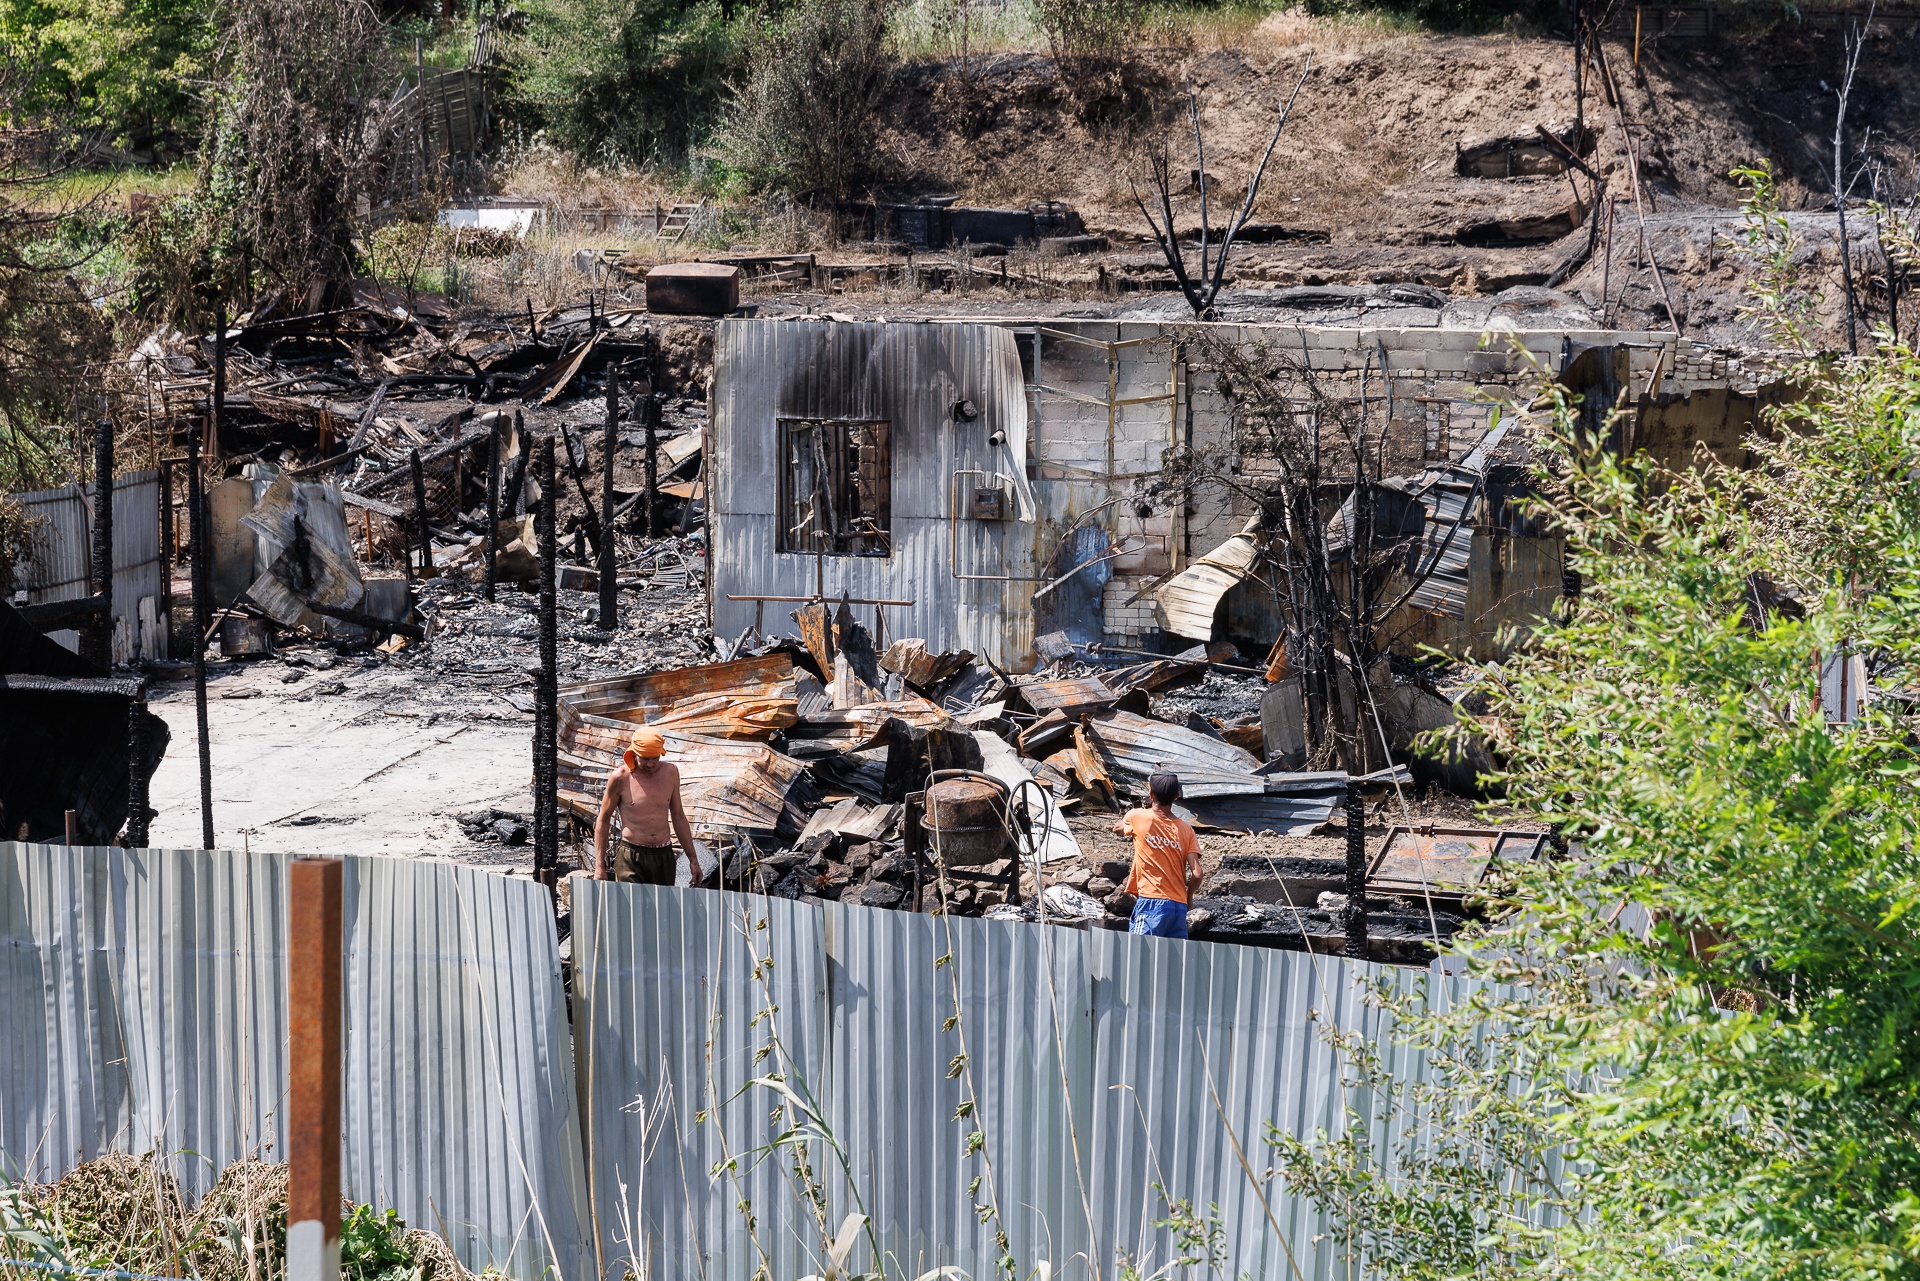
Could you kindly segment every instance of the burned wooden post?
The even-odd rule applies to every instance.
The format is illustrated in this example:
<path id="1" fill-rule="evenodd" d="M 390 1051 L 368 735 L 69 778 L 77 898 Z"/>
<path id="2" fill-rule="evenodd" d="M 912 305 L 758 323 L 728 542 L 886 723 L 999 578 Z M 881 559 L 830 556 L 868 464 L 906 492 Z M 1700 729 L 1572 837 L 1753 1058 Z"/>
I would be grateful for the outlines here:
<path id="1" fill-rule="evenodd" d="M 220 433 L 223 425 L 226 388 L 226 341 L 227 321 L 224 304 L 216 311 L 216 330 L 214 342 L 214 378 L 212 394 L 212 412 L 209 418 L 207 448 L 216 459 L 221 455 Z"/>
<path id="2" fill-rule="evenodd" d="M 159 616 L 162 621 L 162 638 L 163 658 L 173 660 L 173 576 L 177 554 L 173 513 L 173 459 L 162 457 L 159 461 L 160 502 L 159 506 L 162 571 Z"/>
<path id="3" fill-rule="evenodd" d="M 614 479 L 614 460 L 618 445 L 619 383 L 617 371 L 609 365 L 601 483 L 601 510 L 605 520 L 598 556 L 599 630 L 612 632 L 617 629 L 617 566 L 612 514 L 615 506 Z"/>
<path id="4" fill-rule="evenodd" d="M 539 546 L 539 581 L 538 666 L 535 681 L 534 780 L 534 878 L 552 889 L 557 881 L 559 830 L 557 794 L 557 561 L 555 503 L 556 491 L 554 441 L 549 436 L 540 442 L 538 479 L 540 491 L 536 521 Z"/>
<path id="5" fill-rule="evenodd" d="M 430 577 L 432 570 L 432 548 L 430 522 L 427 508 L 423 467 L 418 448 L 410 450 L 410 467 L 416 518 L 416 531 L 420 561 L 420 573 L 422 578 Z"/>
<path id="6" fill-rule="evenodd" d="M 645 487 L 646 531 L 649 537 L 658 537 L 658 427 L 660 415 L 659 399 L 650 388 L 644 399 L 645 411 Z"/>
<path id="7" fill-rule="evenodd" d="M 205 654 L 209 616 L 210 575 L 207 560 L 206 515 L 200 468 L 199 439 L 190 434 L 187 445 L 190 581 L 193 604 L 193 637 L 197 739 L 203 838 L 202 848 L 214 849 L 214 838 Z"/>
<path id="8" fill-rule="evenodd" d="M 96 424 L 95 455 L 94 517 L 91 572 L 96 608 L 82 636 L 82 655 L 104 671 L 110 671 L 113 663 L 112 644 L 114 443 L 112 422 L 103 416 Z"/>
<path id="9" fill-rule="evenodd" d="M 523 499 L 524 484 L 532 452 L 527 446 L 522 412 L 516 409 L 514 420 L 514 434 L 520 445 L 512 474 L 507 483 L 502 500 L 502 510 L 516 517 L 526 514 Z"/>
<path id="10" fill-rule="evenodd" d="M 292 861 L 289 874 L 289 1036 L 287 1281 L 334 1281 L 339 1276 L 343 1073 L 343 863 L 337 859 L 302 858 Z"/>
<path id="11" fill-rule="evenodd" d="M 148 842 L 150 813 L 145 724 L 146 698 L 143 684 L 141 691 L 129 701 L 127 754 L 129 790 L 124 844 L 126 848 L 144 848 Z"/>
<path id="12" fill-rule="evenodd" d="M 497 578 L 498 528 L 500 517 L 500 475 L 502 444 L 500 420 L 495 417 L 489 431 L 486 517 L 487 521 L 484 596 L 489 603 L 495 600 Z"/>
<path id="13" fill-rule="evenodd" d="M 1345 956 L 1352 959 L 1365 959 L 1368 951 L 1366 884 L 1366 839 L 1364 813 L 1364 799 L 1357 785 L 1350 779 L 1346 799 L 1346 905 L 1344 910 Z"/>

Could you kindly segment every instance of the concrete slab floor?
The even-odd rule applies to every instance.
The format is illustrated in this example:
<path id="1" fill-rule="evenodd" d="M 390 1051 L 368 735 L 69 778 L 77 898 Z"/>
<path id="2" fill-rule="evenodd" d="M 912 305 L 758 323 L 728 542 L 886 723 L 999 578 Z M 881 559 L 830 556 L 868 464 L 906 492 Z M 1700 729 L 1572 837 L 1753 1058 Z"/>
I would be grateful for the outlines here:
<path id="1" fill-rule="evenodd" d="M 446 697 L 452 691 L 430 690 L 420 674 L 346 659 L 323 671 L 276 662 L 214 664 L 209 674 L 209 712 L 215 836 L 219 846 L 276 852 L 430 857 L 506 870 L 531 868 L 531 847 L 476 843 L 466 838 L 456 816 L 490 808 L 530 814 L 532 717 L 498 697 Z M 155 685 L 149 706 L 169 724 L 172 741 L 151 786 L 154 819 L 149 840 L 156 849 L 198 846 L 201 832 L 193 688 L 190 680 Z"/>

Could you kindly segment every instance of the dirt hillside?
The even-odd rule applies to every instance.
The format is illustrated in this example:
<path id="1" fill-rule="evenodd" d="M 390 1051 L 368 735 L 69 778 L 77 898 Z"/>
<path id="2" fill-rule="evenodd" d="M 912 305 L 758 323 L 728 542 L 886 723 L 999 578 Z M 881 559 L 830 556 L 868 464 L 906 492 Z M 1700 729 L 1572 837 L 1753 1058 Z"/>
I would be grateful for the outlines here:
<path id="1" fill-rule="evenodd" d="M 1037 53 L 918 63 L 907 70 L 882 149 L 894 168 L 883 199 L 942 193 L 989 206 L 1064 199 L 1116 244 L 1115 274 L 1162 274 L 1129 184 L 1144 177 L 1148 150 L 1170 137 L 1174 172 L 1188 172 L 1193 148 L 1182 118 L 1187 84 L 1197 96 L 1217 206 L 1239 198 L 1283 99 L 1311 54 L 1314 65 L 1276 151 L 1255 214 L 1267 235 L 1236 264 L 1242 286 L 1419 282 L 1459 295 L 1548 283 L 1574 289 L 1618 323 L 1666 325 L 1664 305 L 1638 250 L 1627 146 L 1638 146 L 1658 259 L 1677 310 L 1692 312 L 1719 337 L 1737 339 L 1729 290 L 1738 280 L 1723 248 L 1740 194 L 1728 171 L 1767 158 L 1775 164 L 1790 208 L 1832 211 L 1825 174 L 1842 53 L 1841 32 L 1788 25 L 1705 40 L 1646 42 L 1636 73 L 1630 40 L 1603 44 L 1617 108 L 1590 63 L 1577 107 L 1572 47 L 1562 39 L 1434 37 L 1361 32 L 1288 13 L 1271 16 L 1231 48 L 1143 50 L 1122 78 L 1072 77 Z M 1869 33 L 1848 118 L 1855 139 L 1870 126 L 1880 191 L 1906 193 L 1915 188 L 1920 40 L 1879 27 Z M 1589 221 L 1595 184 L 1582 174 L 1461 175 L 1458 150 L 1504 138 L 1524 144 L 1541 126 L 1577 142 L 1576 118 L 1590 134 L 1585 161 L 1615 200 L 1613 274 L 1603 300 L 1604 240 Z M 1835 265 L 1816 216 L 1802 220 L 1816 272 Z M 1199 220 L 1191 195 L 1177 204 L 1183 230 Z M 1875 179 L 1871 172 L 1854 187 L 1858 199 Z"/>

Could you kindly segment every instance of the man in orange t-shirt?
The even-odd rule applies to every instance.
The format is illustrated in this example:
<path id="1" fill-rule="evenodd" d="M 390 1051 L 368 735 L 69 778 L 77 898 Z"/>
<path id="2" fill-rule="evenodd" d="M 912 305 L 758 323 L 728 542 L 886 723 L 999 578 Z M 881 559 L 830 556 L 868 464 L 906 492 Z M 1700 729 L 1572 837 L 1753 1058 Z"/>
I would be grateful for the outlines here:
<path id="1" fill-rule="evenodd" d="M 1132 810 L 1113 826 L 1116 835 L 1130 835 L 1134 842 L 1134 861 L 1125 890 L 1136 897 L 1129 933 L 1186 939 L 1189 895 L 1202 878 L 1198 841 L 1190 825 L 1172 814 L 1172 805 L 1181 798 L 1179 777 L 1169 771 L 1152 774 L 1148 784 L 1152 808 Z"/>

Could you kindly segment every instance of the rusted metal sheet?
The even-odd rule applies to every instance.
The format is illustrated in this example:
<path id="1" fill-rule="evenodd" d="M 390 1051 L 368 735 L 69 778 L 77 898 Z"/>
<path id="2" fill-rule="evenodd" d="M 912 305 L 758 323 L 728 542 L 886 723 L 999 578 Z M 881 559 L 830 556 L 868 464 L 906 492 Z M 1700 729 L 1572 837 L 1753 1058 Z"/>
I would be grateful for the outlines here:
<path id="1" fill-rule="evenodd" d="M 1100 740 L 1089 733 L 1086 724 L 1075 725 L 1073 732 L 1073 768 L 1082 786 L 1090 790 L 1097 787 L 1110 796 L 1114 789 L 1108 755 L 1103 751 Z"/>
<path id="2" fill-rule="evenodd" d="M 645 673 L 565 686 L 558 691 L 563 732 L 569 716 L 594 716 L 633 722 L 652 721 L 685 700 L 708 694 L 760 701 L 796 700 L 792 659 L 782 652 L 765 656 L 651 673 Z"/>
<path id="3" fill-rule="evenodd" d="M 830 680 L 834 674 L 834 652 L 831 613 L 824 604 L 814 603 L 793 611 L 791 615 L 798 629 L 799 638 L 818 667 L 822 678 Z"/>
<path id="4" fill-rule="evenodd" d="M 1263 552 L 1253 533 L 1257 517 L 1243 531 L 1199 559 L 1160 588 L 1155 596 L 1164 629 L 1176 635 L 1200 641 L 1210 640 L 1214 631 L 1214 621 L 1220 602 L 1231 589 L 1252 574 Z"/>
<path id="5" fill-rule="evenodd" d="M 797 699 L 745 696 L 734 693 L 711 693 L 681 700 L 651 720 L 653 724 L 663 729 L 670 727 L 685 733 L 732 739 L 764 739 L 795 724 L 798 720 Z"/>
<path id="6" fill-rule="evenodd" d="M 1041 715 L 1057 710 L 1070 718 L 1082 716 L 1112 707 L 1120 697 L 1100 676 L 1019 683 L 1016 687 L 1020 695 L 1034 712 Z"/>
<path id="7" fill-rule="evenodd" d="M 1457 894 L 1477 888 L 1494 862 L 1526 862 L 1541 854 L 1547 840 L 1545 833 L 1444 827 L 1412 829 L 1397 827 L 1391 828 L 1369 868 L 1368 889 L 1394 893 L 1422 894 L 1433 890 Z"/>
<path id="8" fill-rule="evenodd" d="M 1253 774 L 1261 763 L 1249 753 L 1212 736 L 1117 710 L 1085 724 L 1105 752 L 1113 771 L 1141 789 L 1151 773 L 1167 769 L 1179 775 L 1186 798 L 1266 794 L 1266 780 Z"/>
<path id="9" fill-rule="evenodd" d="M 668 735 L 668 759 L 680 769 L 683 801 L 691 824 L 704 835 L 730 836 L 733 831 L 774 832 L 784 823 L 796 831 L 805 817 L 788 799 L 790 791 L 806 771 L 803 764 L 762 745 L 733 743 L 716 740 L 678 740 Z M 562 802 L 584 817 L 596 815 L 611 765 L 561 752 L 558 757 L 558 788 Z"/>
<path id="10" fill-rule="evenodd" d="M 873 743 L 890 719 L 899 719 L 914 727 L 933 727 L 948 720 L 947 714 L 928 700 L 915 695 L 899 700 L 873 702 L 854 707 L 831 708 L 814 713 L 798 728 L 795 736 L 818 742 L 830 743 L 842 750 L 857 750 Z"/>
<path id="11" fill-rule="evenodd" d="M 806 819 L 789 795 L 806 772 L 806 765 L 760 743 L 709 738 L 663 729 L 668 760 L 680 770 L 683 801 L 694 827 L 710 832 L 728 829 L 773 832 L 785 822 L 796 830 Z M 561 719 L 558 768 L 560 800 L 584 816 L 597 813 L 606 778 L 617 765 L 631 735 L 632 723 L 578 715 Z"/>

